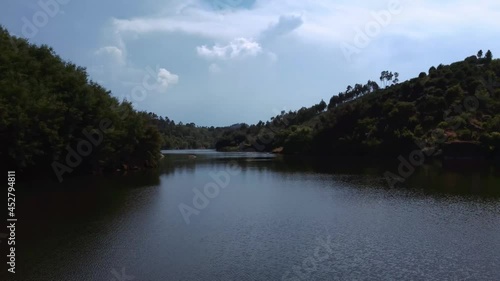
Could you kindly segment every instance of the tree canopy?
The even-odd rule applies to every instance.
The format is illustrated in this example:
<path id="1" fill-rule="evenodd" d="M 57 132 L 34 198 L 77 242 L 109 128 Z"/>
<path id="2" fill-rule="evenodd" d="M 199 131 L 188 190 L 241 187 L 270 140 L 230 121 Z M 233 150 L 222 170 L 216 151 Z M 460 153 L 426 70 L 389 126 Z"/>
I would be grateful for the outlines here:
<path id="1" fill-rule="evenodd" d="M 25 40 L 11 36 L 5 29 L 0 28 L 0 156 L 2 163 L 12 169 L 27 173 L 64 175 L 70 173 L 83 173 L 113 169 L 122 165 L 142 167 L 155 165 L 160 156 L 161 137 L 150 115 L 144 112 L 135 111 L 129 102 L 116 100 L 106 89 L 89 79 L 85 69 L 74 64 L 63 60 L 47 45 L 35 46 Z"/>

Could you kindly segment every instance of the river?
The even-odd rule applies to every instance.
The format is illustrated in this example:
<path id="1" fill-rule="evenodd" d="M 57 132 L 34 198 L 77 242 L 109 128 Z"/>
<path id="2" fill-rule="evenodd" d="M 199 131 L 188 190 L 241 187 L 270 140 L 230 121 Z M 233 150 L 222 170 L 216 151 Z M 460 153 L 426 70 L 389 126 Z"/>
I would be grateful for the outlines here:
<path id="1" fill-rule="evenodd" d="M 381 166 L 311 164 L 262 153 L 220 153 L 209 150 L 167 151 L 159 169 L 108 176 L 95 176 L 67 179 L 61 184 L 40 181 L 18 184 L 18 212 L 16 280 L 56 281 L 63 280 L 145 281 L 168 280 L 500 280 L 500 177 L 497 168 L 459 171 L 448 171 L 438 166 L 423 166 L 402 184 L 389 188 Z"/>

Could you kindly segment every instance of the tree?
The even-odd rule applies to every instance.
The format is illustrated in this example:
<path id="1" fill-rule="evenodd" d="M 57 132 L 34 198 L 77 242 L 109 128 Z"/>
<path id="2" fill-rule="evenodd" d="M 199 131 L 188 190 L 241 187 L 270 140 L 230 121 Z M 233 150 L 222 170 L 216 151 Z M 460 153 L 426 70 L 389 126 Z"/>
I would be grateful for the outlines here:
<path id="1" fill-rule="evenodd" d="M 362 85 L 358 83 L 356 84 L 355 85 L 353 89 L 355 98 L 359 97 L 362 94 L 363 90 L 363 85 Z"/>
<path id="2" fill-rule="evenodd" d="M 380 79 L 381 81 L 384 85 L 386 87 L 388 86 L 390 81 L 392 81 L 394 74 L 392 72 L 386 71 L 382 71 L 381 74 Z"/>
<path id="3" fill-rule="evenodd" d="M 308 127 L 300 127 L 296 129 L 296 130 L 289 134 L 285 141 L 283 146 L 285 151 L 290 154 L 307 152 L 311 150 L 312 133 L 312 129 Z"/>
<path id="4" fill-rule="evenodd" d="M 483 55 L 483 51 L 481 50 L 479 50 L 477 54 L 477 58 L 480 59 L 481 59 Z"/>
<path id="5" fill-rule="evenodd" d="M 396 72 L 395 71 L 394 76 L 393 84 L 397 84 L 399 81 L 398 76 L 399 78 L 399 74 L 400 73 Z"/>
<path id="6" fill-rule="evenodd" d="M 374 81 L 369 80 L 367 84 L 371 92 L 374 92 L 380 89 L 379 85 Z"/>
<path id="7" fill-rule="evenodd" d="M 447 102 L 447 103 L 451 105 L 452 102 L 458 99 L 463 99 L 464 95 L 464 91 L 462 89 L 459 84 L 447 89 L 445 94 L 445 98 Z"/>
<path id="8" fill-rule="evenodd" d="M 489 49 L 486 53 L 485 58 L 486 62 L 488 63 L 492 61 L 493 57 L 492 53 Z"/>
<path id="9" fill-rule="evenodd" d="M 328 109 L 331 109 L 335 107 L 340 103 L 340 99 L 339 96 L 332 96 L 328 105 Z"/>
<path id="10" fill-rule="evenodd" d="M 324 101 L 325 100 L 321 100 L 321 101 L 317 106 L 316 104 L 316 108 L 317 112 L 322 112 L 326 109 L 327 105 Z"/>
<path id="11" fill-rule="evenodd" d="M 343 103 L 346 99 L 345 94 L 343 93 L 339 93 L 338 98 L 339 96 L 339 103 Z"/>

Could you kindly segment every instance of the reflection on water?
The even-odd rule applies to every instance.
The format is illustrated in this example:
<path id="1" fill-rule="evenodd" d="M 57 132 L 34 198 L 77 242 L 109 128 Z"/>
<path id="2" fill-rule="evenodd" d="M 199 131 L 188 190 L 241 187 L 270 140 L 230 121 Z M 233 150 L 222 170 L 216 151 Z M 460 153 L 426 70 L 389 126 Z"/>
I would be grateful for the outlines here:
<path id="1" fill-rule="evenodd" d="M 256 153 L 221 153 L 206 151 L 167 151 L 159 169 L 109 176 L 68 179 L 61 185 L 44 182 L 28 183 L 19 194 L 18 265 L 18 280 L 117 280 L 116 273 L 124 272 L 138 280 L 369 280 L 404 279 L 408 280 L 449 279 L 496 280 L 500 275 L 500 202 L 498 170 L 491 167 L 450 171 L 436 164 L 423 166 L 401 185 L 390 189 L 383 175 L 385 171 L 397 169 L 391 164 L 362 164 L 340 159 L 333 163 Z M 208 200 L 206 208 L 196 209 L 193 200 L 196 196 L 195 190 L 202 192 L 209 183 L 217 183 L 213 176 L 231 168 L 238 169 L 238 173 L 228 174 L 226 187 Z M 187 225 L 179 209 L 181 203 L 195 208 Z M 323 259 L 319 259 L 313 254 L 320 245 Z"/>
<path id="2" fill-rule="evenodd" d="M 243 171 L 249 167 L 260 171 L 272 171 L 277 173 L 294 174 L 312 173 L 346 175 L 369 176 L 369 182 L 375 181 L 379 184 L 389 186 L 384 175 L 385 171 L 396 172 L 399 163 L 378 161 L 371 162 L 347 159 L 322 160 L 314 159 L 306 159 L 299 157 L 288 157 L 266 153 L 218 152 L 211 150 L 168 150 L 163 152 L 168 157 L 162 162 L 161 169 L 163 173 L 173 173 L 176 169 L 180 170 L 195 171 L 197 164 L 212 164 L 228 160 L 236 161 Z M 465 195 L 476 195 L 484 197 L 500 197 L 500 167 L 494 166 L 468 166 L 458 169 L 444 168 L 440 162 L 435 162 L 418 167 L 413 174 L 403 182 L 395 186 L 399 188 L 410 188 L 432 193 L 456 194 Z M 196 159 L 190 159 L 188 155 L 196 155 Z"/>

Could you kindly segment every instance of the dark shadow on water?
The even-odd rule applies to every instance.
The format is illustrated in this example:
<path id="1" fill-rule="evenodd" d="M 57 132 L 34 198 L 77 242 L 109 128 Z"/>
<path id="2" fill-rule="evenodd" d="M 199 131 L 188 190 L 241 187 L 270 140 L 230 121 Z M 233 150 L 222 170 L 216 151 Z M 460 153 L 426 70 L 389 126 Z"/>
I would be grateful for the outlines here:
<path id="1" fill-rule="evenodd" d="M 383 186 L 390 188 L 421 190 L 426 193 L 449 195 L 478 196 L 500 198 L 500 171 L 498 166 L 488 164 L 456 167 L 445 166 L 439 161 L 434 161 L 414 168 L 413 172 L 403 175 L 399 174 L 400 162 L 392 160 L 374 159 L 370 160 L 350 158 L 340 159 L 320 159 L 307 157 L 289 156 L 280 156 L 271 161 L 258 163 L 238 160 L 238 164 L 243 170 L 250 165 L 258 170 L 270 170 L 274 172 L 288 174 L 317 173 L 323 174 L 371 177 L 375 186 Z M 391 186 L 386 176 L 388 172 L 401 176 L 402 180 Z M 403 171 L 408 172 L 405 168 Z"/>
<path id="2" fill-rule="evenodd" d="M 162 174 L 167 174 L 182 171 L 195 173 L 197 165 L 209 165 L 217 169 L 230 163 L 236 163 L 240 169 L 245 170 L 250 168 L 259 171 L 270 171 L 285 174 L 295 174 L 314 173 L 336 175 L 348 175 L 354 178 L 358 175 L 372 178 L 373 186 L 417 190 L 427 193 L 449 195 L 492 197 L 496 198 L 500 197 L 500 170 L 498 165 L 484 163 L 480 165 L 443 165 L 441 161 L 436 160 L 417 167 L 403 167 L 404 174 L 400 174 L 401 163 L 400 159 L 372 159 L 349 157 L 325 158 L 312 157 L 259 154 L 229 153 L 206 152 L 198 154 L 196 159 L 189 159 L 186 154 L 179 153 L 165 157 L 160 168 Z M 401 177 L 401 181 L 397 181 L 392 186 L 386 176 L 388 172 Z"/>

